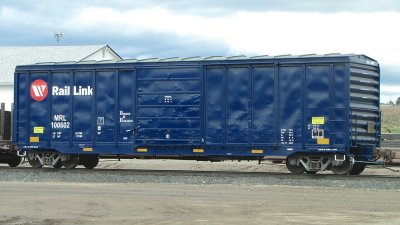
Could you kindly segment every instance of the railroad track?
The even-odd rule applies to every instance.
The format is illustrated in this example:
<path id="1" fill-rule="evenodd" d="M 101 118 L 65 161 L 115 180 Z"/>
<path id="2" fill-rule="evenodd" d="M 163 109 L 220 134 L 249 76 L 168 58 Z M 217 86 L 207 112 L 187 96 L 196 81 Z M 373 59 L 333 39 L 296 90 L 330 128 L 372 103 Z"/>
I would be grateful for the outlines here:
<path id="1" fill-rule="evenodd" d="M 38 168 L 23 167 L 11 168 L 7 166 L 0 166 L 0 179 L 1 181 L 5 174 L 9 174 L 13 173 L 21 175 L 25 177 L 29 175 L 40 177 L 40 174 L 44 174 L 45 179 L 42 181 L 58 180 L 59 176 L 67 175 L 71 177 L 75 176 L 79 176 L 80 178 L 94 176 L 92 177 L 104 176 L 104 180 L 99 182 L 106 182 L 115 178 L 141 177 L 152 176 L 152 178 L 159 177 L 181 177 L 191 178 L 202 177 L 214 179 L 237 178 L 254 178 L 258 179 L 271 178 L 286 180 L 323 180 L 342 181 L 346 180 L 355 181 L 388 181 L 392 180 L 398 182 L 400 186 L 400 171 L 398 175 L 343 175 L 343 176 L 332 174 L 325 172 L 318 174 L 311 175 L 307 174 L 300 174 L 298 175 L 289 173 L 267 172 L 251 172 L 229 171 L 183 170 L 156 170 L 134 169 L 121 169 L 99 168 L 92 170 L 88 170 L 84 168 L 66 169 L 43 168 L 37 169 Z M 49 174 L 55 175 L 53 177 L 49 176 Z M 120 180 L 123 184 L 126 181 Z"/>
<path id="2" fill-rule="evenodd" d="M 385 141 L 381 141 L 381 148 L 386 148 L 384 147 L 393 148 L 398 148 L 400 151 L 400 140 L 387 140 Z"/>

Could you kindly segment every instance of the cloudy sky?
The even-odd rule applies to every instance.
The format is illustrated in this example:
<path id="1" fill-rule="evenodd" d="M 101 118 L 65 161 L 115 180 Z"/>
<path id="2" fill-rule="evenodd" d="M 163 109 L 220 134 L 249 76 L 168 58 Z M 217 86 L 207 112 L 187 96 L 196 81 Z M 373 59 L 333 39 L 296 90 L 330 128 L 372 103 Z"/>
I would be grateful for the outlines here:
<path id="1" fill-rule="evenodd" d="M 340 53 L 356 53 L 365 54 L 379 61 L 381 66 L 381 85 L 382 102 L 396 99 L 400 94 L 400 13 L 400 0 L 306 0 L 300 1 L 292 0 L 149 0 L 38 0 L 0 0 L 0 46 L 11 46 L 56 45 L 53 33 L 60 30 L 65 34 L 61 41 L 61 45 L 100 44 L 108 44 L 125 58 L 208 56 L 215 55 L 258 55 L 305 54 L 312 53 L 323 54 L 335 52 Z"/>

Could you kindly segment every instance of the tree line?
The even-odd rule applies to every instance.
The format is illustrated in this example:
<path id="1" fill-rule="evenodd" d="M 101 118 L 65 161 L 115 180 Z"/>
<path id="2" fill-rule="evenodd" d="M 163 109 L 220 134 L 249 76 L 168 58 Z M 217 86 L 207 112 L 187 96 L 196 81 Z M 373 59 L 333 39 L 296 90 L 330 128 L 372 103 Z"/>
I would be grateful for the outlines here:
<path id="1" fill-rule="evenodd" d="M 391 99 L 387 104 L 390 105 L 394 105 L 399 106 L 400 104 L 400 97 L 398 97 L 394 103 Z"/>

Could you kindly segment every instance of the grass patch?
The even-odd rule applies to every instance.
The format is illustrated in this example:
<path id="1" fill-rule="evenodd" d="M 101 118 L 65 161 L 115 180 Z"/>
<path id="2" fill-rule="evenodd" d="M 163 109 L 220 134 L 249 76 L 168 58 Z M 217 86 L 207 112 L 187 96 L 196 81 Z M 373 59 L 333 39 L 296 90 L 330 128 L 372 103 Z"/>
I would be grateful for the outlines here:
<path id="1" fill-rule="evenodd" d="M 381 128 L 381 132 L 384 133 L 400 133 L 400 106 L 382 106 L 381 109 L 382 116 L 381 121 L 382 123 Z"/>

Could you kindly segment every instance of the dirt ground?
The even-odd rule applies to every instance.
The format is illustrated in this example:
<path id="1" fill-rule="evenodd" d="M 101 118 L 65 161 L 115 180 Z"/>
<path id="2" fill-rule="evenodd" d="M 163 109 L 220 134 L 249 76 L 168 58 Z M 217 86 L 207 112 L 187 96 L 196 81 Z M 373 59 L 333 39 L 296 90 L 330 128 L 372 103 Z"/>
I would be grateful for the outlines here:
<path id="1" fill-rule="evenodd" d="M 53 180 L 49 177 L 43 182 L 0 181 L 0 225 L 35 225 L 86 224 L 106 225 L 113 224 L 123 225 L 128 224 L 318 224 L 400 224 L 400 190 L 378 190 L 367 187 L 348 188 L 340 185 L 341 179 L 331 181 L 338 183 L 338 188 L 315 186 L 245 184 L 224 184 L 150 183 L 119 183 L 118 181 L 111 183 L 76 182 Z M 273 164 L 265 161 L 260 165 L 255 162 L 232 162 L 228 161 L 219 163 L 167 160 L 102 160 L 97 170 L 107 169 L 107 173 L 119 172 L 118 169 L 127 170 L 131 176 L 136 176 L 134 171 L 151 170 L 227 171 L 288 173 L 284 164 Z M 366 169 L 364 174 L 372 182 L 369 175 L 390 175 L 395 177 L 390 180 L 394 183 L 399 175 L 398 167 L 391 170 L 374 166 Z M 34 174 L 49 176 L 50 169 L 38 169 Z M 59 170 L 53 176 L 71 174 L 66 170 Z M 88 173 L 80 173 L 79 171 L 70 176 L 88 176 Z M 321 178 L 311 176 L 303 178 L 315 181 Z M 289 179 L 286 175 L 279 179 Z M 25 170 L 14 170 L 19 173 Z M 211 179 L 219 179 L 218 175 Z M 5 169 L 8 174 L 13 172 Z"/>
<path id="2" fill-rule="evenodd" d="M 276 186 L 199 185 L 153 184 L 85 184 L 63 183 L 38 183 L 0 182 L 0 224 L 8 225 L 15 224 L 39 224 L 43 225 L 68 224 L 95 224 L 99 225 L 120 224 L 283 224 L 400 224 L 400 191 L 381 191 L 377 193 L 365 190 Z"/>

